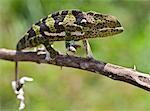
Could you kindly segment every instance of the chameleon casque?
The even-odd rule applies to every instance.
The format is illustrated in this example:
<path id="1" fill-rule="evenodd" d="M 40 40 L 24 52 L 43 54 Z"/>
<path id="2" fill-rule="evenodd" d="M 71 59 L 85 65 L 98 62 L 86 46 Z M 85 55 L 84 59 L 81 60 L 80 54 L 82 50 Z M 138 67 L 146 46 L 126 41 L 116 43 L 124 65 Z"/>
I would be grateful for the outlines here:
<path id="1" fill-rule="evenodd" d="M 82 40 L 83 42 L 84 47 L 86 51 L 87 57 L 92 57 L 92 55 L 90 51 L 90 47 L 87 39 L 92 38 L 101 37 L 105 37 L 110 36 L 123 32 L 123 28 L 118 20 L 113 16 L 90 11 L 88 12 L 84 12 L 77 10 L 62 10 L 64 11 L 60 11 L 50 14 L 46 17 L 41 19 L 41 20 L 34 24 L 32 26 L 19 41 L 17 44 L 16 49 L 18 51 L 20 51 L 26 48 L 30 48 L 35 47 L 42 44 L 44 45 L 48 53 L 47 56 L 49 56 L 49 58 L 55 59 L 55 58 L 59 53 L 55 50 L 51 46 L 53 42 L 58 41 L 65 41 L 66 43 L 66 48 L 71 51 L 74 52 L 78 47 L 79 46 L 75 44 L 75 40 L 76 41 Z M 16 56 L 16 76 L 15 74 L 16 83 L 18 83 L 17 88 L 19 91 L 18 72 L 17 53 Z"/>

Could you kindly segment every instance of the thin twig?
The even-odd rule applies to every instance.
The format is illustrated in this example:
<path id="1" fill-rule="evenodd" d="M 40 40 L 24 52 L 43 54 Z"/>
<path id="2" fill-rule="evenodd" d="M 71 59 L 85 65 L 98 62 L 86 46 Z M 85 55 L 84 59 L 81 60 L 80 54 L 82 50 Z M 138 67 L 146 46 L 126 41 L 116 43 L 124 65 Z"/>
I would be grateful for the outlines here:
<path id="1" fill-rule="evenodd" d="M 124 81 L 125 82 L 136 86 L 145 90 L 150 91 L 150 75 L 136 71 L 136 69 L 127 68 L 120 66 L 112 64 L 99 61 L 92 59 L 85 58 L 72 56 L 62 55 L 58 55 L 55 60 L 46 61 L 45 58 L 45 54 L 36 55 L 38 54 L 35 52 L 18 52 L 18 61 L 27 61 L 31 62 L 42 63 L 53 64 L 53 65 L 69 67 L 76 68 L 92 72 L 103 75 L 110 78 L 114 80 Z M 16 52 L 15 50 L 1 49 L 0 50 L 0 59 L 8 60 L 11 61 L 15 61 L 15 56 Z"/>

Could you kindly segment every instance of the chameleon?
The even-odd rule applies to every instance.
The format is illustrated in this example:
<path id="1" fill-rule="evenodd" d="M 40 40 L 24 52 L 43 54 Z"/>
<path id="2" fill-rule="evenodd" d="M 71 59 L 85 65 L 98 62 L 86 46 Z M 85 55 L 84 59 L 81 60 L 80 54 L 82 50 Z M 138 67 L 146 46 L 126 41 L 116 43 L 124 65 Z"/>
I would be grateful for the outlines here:
<path id="1" fill-rule="evenodd" d="M 53 42 L 58 41 L 65 41 L 65 45 L 68 51 L 75 52 L 79 45 L 75 44 L 75 41 L 83 40 L 83 45 L 85 49 L 87 57 L 92 58 L 92 55 L 90 47 L 88 40 L 90 38 L 94 38 L 101 37 L 99 38 L 110 36 L 112 36 L 120 33 L 123 32 L 123 28 L 117 18 L 113 16 L 108 14 L 104 14 L 96 12 L 91 11 L 85 12 L 78 10 L 64 10 L 62 11 L 58 11 L 51 14 L 41 19 L 37 22 L 31 26 L 31 27 L 24 35 L 19 41 L 16 46 L 16 52 L 15 79 L 17 84 L 17 87 L 18 91 L 20 86 L 18 80 L 18 69 L 17 52 L 27 48 L 37 47 L 37 46 L 43 44 L 47 52 L 47 57 L 50 59 L 55 59 L 56 56 L 59 55 L 59 52 L 55 50 L 52 46 Z"/>

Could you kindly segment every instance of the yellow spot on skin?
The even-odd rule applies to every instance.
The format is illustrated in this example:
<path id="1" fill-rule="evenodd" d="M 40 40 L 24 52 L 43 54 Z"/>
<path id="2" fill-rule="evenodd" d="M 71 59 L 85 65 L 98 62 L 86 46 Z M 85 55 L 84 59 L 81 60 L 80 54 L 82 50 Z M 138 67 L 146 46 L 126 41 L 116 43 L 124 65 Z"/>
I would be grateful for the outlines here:
<path id="1" fill-rule="evenodd" d="M 41 34 L 40 33 L 40 26 L 33 24 L 33 26 L 32 27 L 36 34 L 37 35 Z"/>
<path id="2" fill-rule="evenodd" d="M 45 22 L 46 22 L 46 24 L 49 28 L 51 32 L 56 32 L 56 30 L 54 26 L 55 22 L 55 20 L 50 16 L 52 15 L 49 15 Z"/>
<path id="3" fill-rule="evenodd" d="M 74 23 L 76 20 L 75 16 L 71 14 L 73 13 L 69 12 L 68 11 L 68 15 L 66 15 L 66 17 L 64 19 L 63 24 L 66 25 L 70 25 L 70 26 L 74 25 Z"/>

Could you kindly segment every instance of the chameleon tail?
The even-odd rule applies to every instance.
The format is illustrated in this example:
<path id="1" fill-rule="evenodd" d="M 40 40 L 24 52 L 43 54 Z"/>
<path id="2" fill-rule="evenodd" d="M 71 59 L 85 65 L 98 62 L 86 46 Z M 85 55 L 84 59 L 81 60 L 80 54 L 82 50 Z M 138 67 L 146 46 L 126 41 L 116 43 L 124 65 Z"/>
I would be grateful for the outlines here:
<path id="1" fill-rule="evenodd" d="M 17 83 L 18 79 L 18 63 L 17 58 L 17 54 L 16 52 L 16 56 L 15 65 L 15 80 Z"/>
<path id="2" fill-rule="evenodd" d="M 19 83 L 19 79 L 18 74 L 19 76 L 18 71 L 18 50 L 16 49 L 15 64 L 15 77 L 16 85 L 16 89 L 19 90 L 20 89 L 19 86 L 20 86 Z"/>

